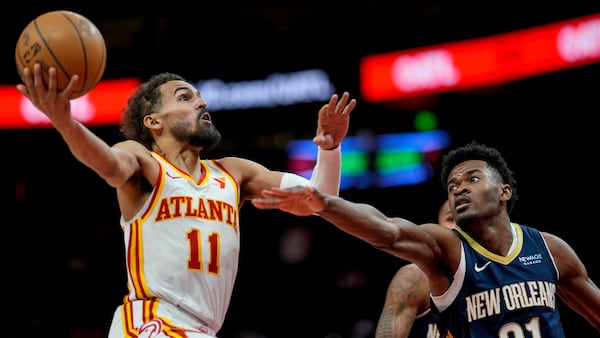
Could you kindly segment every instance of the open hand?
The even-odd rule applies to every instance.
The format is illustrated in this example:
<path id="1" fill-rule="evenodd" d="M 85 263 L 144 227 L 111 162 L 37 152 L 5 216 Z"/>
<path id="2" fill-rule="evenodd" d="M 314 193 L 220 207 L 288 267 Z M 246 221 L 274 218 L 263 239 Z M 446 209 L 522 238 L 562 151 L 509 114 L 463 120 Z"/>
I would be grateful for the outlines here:
<path id="1" fill-rule="evenodd" d="M 31 101 L 33 105 L 43 113 L 55 124 L 60 121 L 70 120 L 70 97 L 79 79 L 79 75 L 73 75 L 68 85 L 61 91 L 57 91 L 57 81 L 56 68 L 52 67 L 48 70 L 48 84 L 44 82 L 43 71 L 41 65 L 36 63 L 32 72 L 29 68 L 25 68 L 22 73 L 23 84 L 18 84 L 17 89 L 26 97 Z"/>
<path id="2" fill-rule="evenodd" d="M 325 200 L 323 195 L 313 188 L 309 186 L 300 186 L 285 189 L 277 188 L 262 191 L 263 198 L 256 198 L 251 200 L 252 204 L 259 209 L 278 209 L 295 215 L 302 216 L 312 215 L 321 211 L 325 208 Z"/>
<path id="3" fill-rule="evenodd" d="M 325 104 L 319 111 L 318 120 L 318 125 L 316 135 L 313 139 L 313 142 L 323 149 L 334 149 L 339 145 L 346 136 L 349 128 L 349 118 L 350 114 L 356 106 L 357 103 L 355 99 L 349 100 L 349 93 L 345 91 L 340 99 L 337 94 L 333 94 L 330 99 L 329 103 Z"/>

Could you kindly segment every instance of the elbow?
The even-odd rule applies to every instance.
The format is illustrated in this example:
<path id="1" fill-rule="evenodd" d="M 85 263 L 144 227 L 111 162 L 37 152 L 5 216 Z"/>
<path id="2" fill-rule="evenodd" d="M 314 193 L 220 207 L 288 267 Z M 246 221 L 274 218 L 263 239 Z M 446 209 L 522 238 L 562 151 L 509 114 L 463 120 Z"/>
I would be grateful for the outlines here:
<path id="1" fill-rule="evenodd" d="M 107 183 L 110 186 L 114 188 L 117 188 L 122 186 L 127 181 L 123 179 L 118 175 L 100 175 Z"/>
<path id="2" fill-rule="evenodd" d="M 107 182 L 107 184 L 114 188 L 117 188 L 123 186 L 128 180 L 128 176 L 124 175 L 122 171 L 118 170 L 116 168 L 113 170 L 96 170 L 96 173 L 103 179 Z"/>

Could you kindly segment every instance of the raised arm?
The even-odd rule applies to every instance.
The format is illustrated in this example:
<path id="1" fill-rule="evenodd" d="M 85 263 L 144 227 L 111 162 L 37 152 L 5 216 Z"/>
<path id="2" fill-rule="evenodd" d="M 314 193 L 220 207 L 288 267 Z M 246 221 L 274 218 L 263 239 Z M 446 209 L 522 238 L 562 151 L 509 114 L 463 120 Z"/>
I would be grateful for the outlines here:
<path id="1" fill-rule="evenodd" d="M 59 132 L 75 158 L 96 172 L 112 186 L 116 187 L 124 183 L 138 168 L 135 156 L 129 152 L 112 148 L 105 142 L 94 134 L 80 122 L 73 118 L 71 114 L 70 95 L 79 78 L 75 74 L 71 79 L 67 87 L 62 91 L 58 92 L 56 88 L 56 68 L 49 68 L 49 80 L 47 88 L 43 81 L 41 65 L 35 64 L 33 74 L 27 67 L 23 71 L 23 78 L 24 84 L 17 85 L 17 89 L 31 101 L 34 106 L 47 116 L 55 128 Z"/>
<path id="2" fill-rule="evenodd" d="M 318 147 L 317 161 L 313 170 L 310 182 L 313 186 L 327 194 L 338 195 L 339 193 L 341 177 L 341 143 L 346 136 L 349 128 L 349 120 L 350 114 L 356 106 L 356 99 L 349 99 L 349 92 L 344 92 L 339 100 L 337 94 L 332 95 L 329 102 L 321 107 L 318 114 L 318 123 L 316 135 L 312 140 Z"/>
<path id="3" fill-rule="evenodd" d="M 242 195 L 243 200 L 260 197 L 263 190 L 275 187 L 284 188 L 311 185 L 332 195 L 339 195 L 341 176 L 341 144 L 348 131 L 350 114 L 356 106 L 356 99 L 349 99 L 349 93 L 344 92 L 340 99 L 336 93 L 332 95 L 329 101 L 320 108 L 318 115 L 317 131 L 313 141 L 318 147 L 318 155 L 310 180 L 294 173 L 273 171 L 258 163 L 237 158 L 227 158 L 220 160 L 237 178 L 239 182 L 243 182 Z M 229 165 L 230 162 L 236 162 L 236 165 Z"/>

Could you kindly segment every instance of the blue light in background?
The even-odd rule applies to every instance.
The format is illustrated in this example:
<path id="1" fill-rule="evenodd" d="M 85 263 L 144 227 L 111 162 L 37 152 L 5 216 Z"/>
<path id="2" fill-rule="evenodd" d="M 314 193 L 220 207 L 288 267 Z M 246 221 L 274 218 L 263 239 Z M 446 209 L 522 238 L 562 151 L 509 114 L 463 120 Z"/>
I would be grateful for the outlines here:
<path id="1" fill-rule="evenodd" d="M 431 153 L 439 153 L 450 145 L 451 139 L 450 135 L 447 131 L 439 130 L 432 131 L 401 133 L 347 137 L 342 144 L 342 168 L 341 189 L 357 188 L 362 189 L 374 187 L 387 187 L 419 184 L 425 182 L 431 178 L 433 174 L 432 161 L 437 161 L 440 156 L 431 156 Z M 310 140 L 294 140 L 289 143 L 286 149 L 288 157 L 288 170 L 309 178 L 316 160 L 317 148 Z"/>

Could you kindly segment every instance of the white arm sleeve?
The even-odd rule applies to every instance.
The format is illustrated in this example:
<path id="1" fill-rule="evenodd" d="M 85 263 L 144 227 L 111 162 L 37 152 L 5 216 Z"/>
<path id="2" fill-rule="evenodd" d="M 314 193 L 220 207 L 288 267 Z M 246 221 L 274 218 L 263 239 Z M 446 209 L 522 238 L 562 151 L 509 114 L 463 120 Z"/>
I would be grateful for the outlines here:
<path id="1" fill-rule="evenodd" d="M 310 181 L 305 178 L 293 173 L 285 173 L 282 178 L 280 184 L 280 188 L 284 188 L 310 185 L 316 188 L 321 192 L 337 196 L 339 195 L 341 176 L 341 144 L 338 147 L 332 150 L 323 150 L 319 147 L 316 164 L 315 164 Z"/>
<path id="2" fill-rule="evenodd" d="M 317 160 L 313 170 L 310 182 L 312 186 L 316 187 L 319 191 L 327 194 L 339 196 L 341 177 L 341 143 L 338 147 L 332 150 L 324 150 L 319 147 L 318 152 Z"/>

